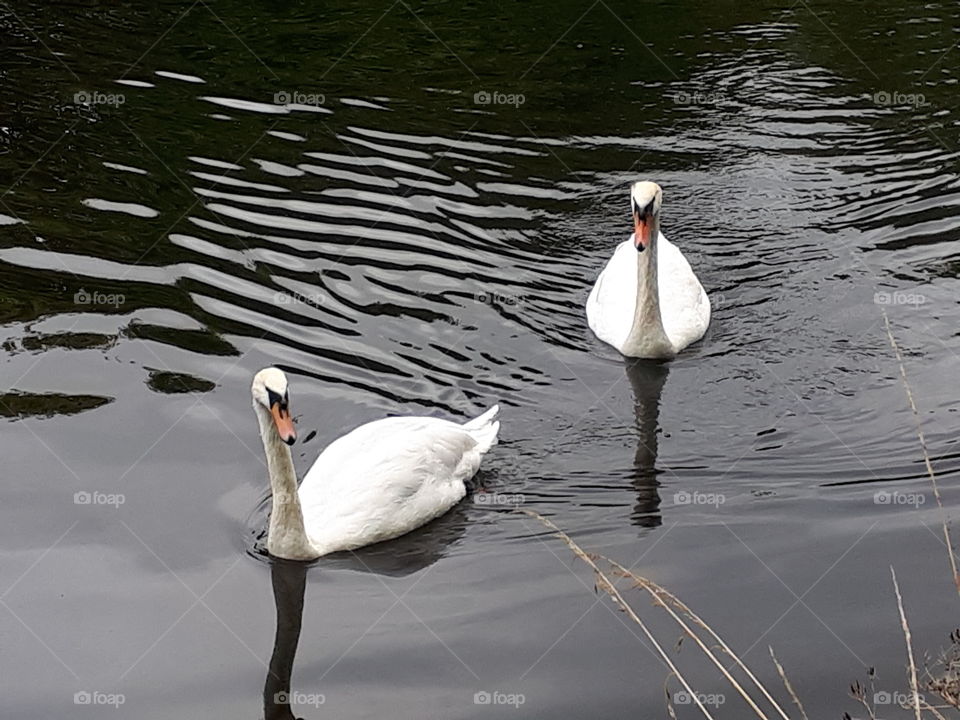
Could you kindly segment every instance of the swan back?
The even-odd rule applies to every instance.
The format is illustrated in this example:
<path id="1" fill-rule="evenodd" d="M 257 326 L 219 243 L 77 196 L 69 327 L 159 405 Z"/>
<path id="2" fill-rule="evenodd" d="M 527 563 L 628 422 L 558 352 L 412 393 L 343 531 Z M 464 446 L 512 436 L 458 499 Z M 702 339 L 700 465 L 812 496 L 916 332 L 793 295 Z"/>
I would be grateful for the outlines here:
<path id="1" fill-rule="evenodd" d="M 494 408 L 464 425 L 432 417 L 391 417 L 368 423 L 337 439 L 326 448 L 306 475 L 299 492 L 307 533 L 320 554 L 356 548 L 400 536 L 447 512 L 466 495 L 466 481 L 477 472 L 484 454 L 496 443 L 500 423 L 494 420 L 498 408 Z"/>

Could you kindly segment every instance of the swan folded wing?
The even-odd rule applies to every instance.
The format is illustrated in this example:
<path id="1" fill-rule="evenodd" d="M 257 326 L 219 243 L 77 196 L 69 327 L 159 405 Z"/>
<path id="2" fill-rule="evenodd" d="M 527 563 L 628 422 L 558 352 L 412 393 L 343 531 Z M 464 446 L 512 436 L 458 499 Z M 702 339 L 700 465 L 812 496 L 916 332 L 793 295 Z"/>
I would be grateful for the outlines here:
<path id="1" fill-rule="evenodd" d="M 619 349 L 629 334 L 632 326 L 637 290 L 636 250 L 630 240 L 620 244 L 604 268 L 592 290 L 587 303 L 587 312 L 588 324 L 597 337 Z"/>
<path id="2" fill-rule="evenodd" d="M 354 548 L 399 536 L 443 514 L 467 494 L 464 482 L 476 472 L 483 454 L 471 432 L 459 424 L 435 418 L 385 418 L 362 426 L 332 443 L 320 456 L 305 477 L 299 493 L 307 532 L 312 542 L 324 553 Z"/>
<path id="3" fill-rule="evenodd" d="M 661 319 L 666 334 L 672 345 L 678 351 L 702 338 L 709 325 L 711 312 L 710 303 L 705 291 L 680 249 L 662 237 L 658 249 L 658 279 Z"/>

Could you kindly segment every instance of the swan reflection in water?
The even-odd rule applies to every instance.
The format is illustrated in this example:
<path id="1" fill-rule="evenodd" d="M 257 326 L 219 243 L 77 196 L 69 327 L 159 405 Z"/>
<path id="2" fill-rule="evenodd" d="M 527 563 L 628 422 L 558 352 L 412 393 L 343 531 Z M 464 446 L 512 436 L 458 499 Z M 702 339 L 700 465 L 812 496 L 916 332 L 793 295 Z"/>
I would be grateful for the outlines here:
<path id="1" fill-rule="evenodd" d="M 276 630 L 273 653 L 270 662 L 263 693 L 264 711 L 264 720 L 295 720 L 290 703 L 290 681 L 301 629 L 308 564 L 300 562 L 272 559 L 271 574 L 276 610 Z"/>
<path id="2" fill-rule="evenodd" d="M 403 577 L 423 570 L 437 562 L 465 533 L 468 515 L 462 503 L 450 512 L 425 526 L 395 540 L 374 545 L 352 552 L 335 553 L 312 563 L 270 558 L 272 584 L 276 610 L 276 630 L 273 650 L 263 690 L 264 720 L 294 720 L 298 718 L 289 701 L 303 698 L 307 703 L 312 696 L 318 705 L 323 699 L 312 690 L 302 695 L 291 688 L 292 673 L 302 626 L 307 573 L 348 570 L 390 577 Z"/>
<path id="3" fill-rule="evenodd" d="M 632 481 L 636 494 L 636 502 L 632 516 L 633 522 L 642 527 L 652 528 L 662 525 L 662 518 L 659 510 L 661 501 L 658 491 L 659 485 L 656 467 L 658 444 L 660 399 L 669 371 L 668 363 L 642 359 L 625 359 L 625 369 L 631 385 L 634 403 L 635 429 L 638 434 L 633 466 Z"/>

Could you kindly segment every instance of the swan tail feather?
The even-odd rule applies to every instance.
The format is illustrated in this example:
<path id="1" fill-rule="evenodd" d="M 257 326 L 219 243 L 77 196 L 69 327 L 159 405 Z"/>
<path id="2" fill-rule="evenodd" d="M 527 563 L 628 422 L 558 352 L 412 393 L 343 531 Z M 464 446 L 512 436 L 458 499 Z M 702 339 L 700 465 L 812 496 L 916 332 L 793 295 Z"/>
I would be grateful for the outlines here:
<path id="1" fill-rule="evenodd" d="M 500 422 L 496 420 L 499 411 L 499 405 L 495 405 L 479 416 L 467 422 L 463 426 L 477 442 L 481 453 L 485 453 L 497 443 L 497 438 L 500 427 Z"/>

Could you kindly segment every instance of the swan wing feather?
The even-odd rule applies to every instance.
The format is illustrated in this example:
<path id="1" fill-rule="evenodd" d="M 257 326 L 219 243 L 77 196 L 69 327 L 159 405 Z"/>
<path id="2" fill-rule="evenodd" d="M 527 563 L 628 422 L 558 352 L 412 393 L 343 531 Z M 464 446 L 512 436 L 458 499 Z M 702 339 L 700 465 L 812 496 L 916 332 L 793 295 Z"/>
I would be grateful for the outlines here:
<path id="1" fill-rule="evenodd" d="M 687 260 L 678 247 L 661 235 L 658 247 L 658 282 L 661 319 L 665 333 L 677 352 L 702 338 L 710 324 L 711 310 L 709 298 Z"/>
<path id="2" fill-rule="evenodd" d="M 633 321 L 633 312 L 636 304 L 637 282 L 636 251 L 631 241 L 627 240 L 620 244 L 600 274 L 588 298 L 586 309 L 588 324 L 598 338 L 620 350 L 629 335 Z"/>
<path id="3" fill-rule="evenodd" d="M 307 473 L 299 491 L 306 529 L 312 543 L 324 554 L 338 550 L 350 549 L 397 537 L 426 523 L 449 510 L 466 495 L 465 483 L 478 469 L 483 455 L 495 442 L 499 425 L 490 414 L 477 419 L 478 425 L 469 427 L 443 419 L 427 417 L 391 417 L 365 424 L 334 441 L 321 454 Z"/>

